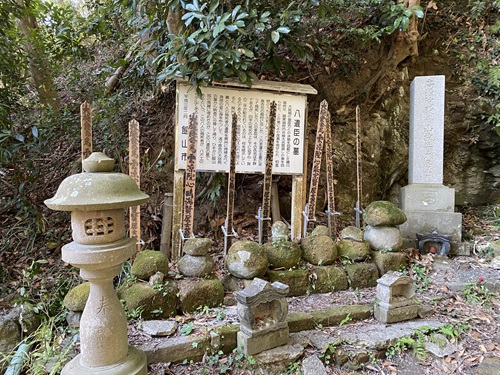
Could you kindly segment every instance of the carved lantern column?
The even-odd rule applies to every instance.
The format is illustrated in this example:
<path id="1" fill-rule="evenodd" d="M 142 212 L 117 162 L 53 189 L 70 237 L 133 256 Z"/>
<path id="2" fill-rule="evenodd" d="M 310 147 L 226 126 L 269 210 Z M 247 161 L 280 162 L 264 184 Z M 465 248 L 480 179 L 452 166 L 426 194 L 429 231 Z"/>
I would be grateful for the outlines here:
<path id="1" fill-rule="evenodd" d="M 145 353 L 128 345 L 127 319 L 123 308 L 114 290 L 113 278 L 119 274 L 122 264 L 135 253 L 136 241 L 126 237 L 125 222 L 125 208 L 141 204 L 150 198 L 141 192 L 133 180 L 127 175 L 113 172 L 114 160 L 99 152 L 92 154 L 82 162 L 84 173 L 76 174 L 65 179 L 59 187 L 54 197 L 44 202 L 52 210 L 71 211 L 71 221 L 73 242 L 62 247 L 62 259 L 80 269 L 80 276 L 90 282 L 90 294 L 80 322 L 80 339 L 81 353 L 65 366 L 62 375 L 96 374 L 117 375 L 147 375 L 147 365 Z"/>

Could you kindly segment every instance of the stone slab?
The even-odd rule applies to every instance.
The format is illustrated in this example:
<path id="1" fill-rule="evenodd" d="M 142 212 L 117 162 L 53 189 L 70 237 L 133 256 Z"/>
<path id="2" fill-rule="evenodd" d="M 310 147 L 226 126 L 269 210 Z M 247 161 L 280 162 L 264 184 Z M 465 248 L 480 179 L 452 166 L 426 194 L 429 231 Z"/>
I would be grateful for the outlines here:
<path id="1" fill-rule="evenodd" d="M 327 375 L 326 369 L 324 365 L 317 355 L 313 355 L 306 358 L 302 361 L 302 371 L 303 375 Z"/>
<path id="2" fill-rule="evenodd" d="M 337 331 L 337 339 L 342 338 L 353 344 L 359 345 L 371 350 L 384 350 L 388 347 L 395 344 L 400 338 L 413 334 L 415 330 L 424 327 L 429 327 L 433 329 L 437 329 L 446 325 L 446 323 L 433 320 L 422 320 L 418 319 L 413 321 L 399 323 L 388 325 L 381 323 L 377 323 L 371 324 L 365 323 L 362 330 L 354 330 L 340 327 Z"/>
<path id="3" fill-rule="evenodd" d="M 210 346 L 210 334 L 203 334 L 201 335 L 192 335 L 175 337 L 168 339 L 149 340 L 137 347 L 146 353 L 148 364 L 154 363 L 171 362 L 176 363 L 181 362 L 185 359 L 195 361 L 199 361 L 203 358 L 206 348 Z"/>
<path id="4" fill-rule="evenodd" d="M 305 330 L 309 330 L 314 328 L 315 323 L 312 315 L 308 313 L 302 312 L 298 312 L 294 313 L 288 313 L 286 320 L 289 327 L 289 332 L 299 332 Z"/>
<path id="5" fill-rule="evenodd" d="M 420 183 L 427 183 L 442 184 L 443 180 L 444 136 L 444 110 L 445 88 L 445 76 L 421 76 L 415 78 L 412 82 L 410 88 L 410 120 L 409 143 L 409 171 L 408 178 L 409 184 Z"/>
<path id="6" fill-rule="evenodd" d="M 312 312 L 311 314 L 314 318 L 314 322 L 319 325 L 328 326 L 337 325 L 349 316 L 351 320 L 358 320 L 367 319 L 372 316 L 372 305 L 350 305 L 348 306 L 340 306 L 334 307 L 330 309 L 317 311 Z"/>
<path id="7" fill-rule="evenodd" d="M 251 337 L 240 330 L 237 334 L 237 342 L 238 346 L 242 351 L 246 355 L 252 355 L 287 344 L 289 340 L 289 330 L 287 325 L 287 327 L 268 332 L 264 335 L 255 336 Z"/>
<path id="8" fill-rule="evenodd" d="M 168 320 L 147 320 L 142 322 L 142 330 L 146 333 L 152 336 L 168 336 L 176 332 L 178 325 L 176 321 Z"/>
<path id="9" fill-rule="evenodd" d="M 438 233 L 452 236 L 452 241 L 461 242 L 462 222 L 462 213 L 446 212 L 414 211 L 404 211 L 407 216 L 407 221 L 403 224 L 399 226 L 402 236 L 407 239 L 416 240 L 416 233 L 428 233 L 435 229 Z"/>
<path id="10" fill-rule="evenodd" d="M 409 211 L 421 211 L 454 212 L 455 202 L 455 190 L 440 184 L 411 184 L 401 188 L 400 193 L 400 207 L 404 212 Z"/>

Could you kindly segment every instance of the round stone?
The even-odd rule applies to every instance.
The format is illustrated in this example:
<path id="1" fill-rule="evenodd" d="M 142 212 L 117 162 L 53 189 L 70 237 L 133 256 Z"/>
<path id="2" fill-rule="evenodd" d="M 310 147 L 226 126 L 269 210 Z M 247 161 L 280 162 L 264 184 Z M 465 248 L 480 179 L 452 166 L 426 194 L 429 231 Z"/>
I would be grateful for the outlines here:
<path id="1" fill-rule="evenodd" d="M 345 239 L 337 242 L 337 251 L 339 257 L 349 259 L 355 261 L 363 261 L 367 259 L 371 254 L 370 245 L 365 241 L 360 241 L 360 242 L 349 239 Z"/>
<path id="2" fill-rule="evenodd" d="M 343 239 L 347 239 L 357 241 L 363 241 L 363 233 L 361 229 L 354 226 L 349 226 L 345 228 L 340 232 L 340 238 Z"/>
<path id="3" fill-rule="evenodd" d="M 76 312 L 80 312 L 84 310 L 87 301 L 89 296 L 90 290 L 90 283 L 86 282 L 79 285 L 73 288 L 68 292 L 64 298 L 63 303 L 66 308 L 71 311 Z"/>
<path id="4" fill-rule="evenodd" d="M 214 261 L 210 255 L 200 256 L 194 256 L 186 254 L 178 260 L 178 269 L 181 274 L 187 277 L 203 277 L 213 272 L 214 268 Z"/>
<path id="5" fill-rule="evenodd" d="M 335 262 L 337 258 L 337 252 L 336 245 L 333 239 L 326 235 L 313 235 L 305 238 L 302 242 L 303 258 L 310 263 L 316 265 L 329 265 Z"/>
<path id="6" fill-rule="evenodd" d="M 364 234 L 364 240 L 368 242 L 373 250 L 380 251 L 395 252 L 401 249 L 402 243 L 402 236 L 398 228 L 394 227 L 374 227 L 369 225 L 365 227 Z"/>
<path id="7" fill-rule="evenodd" d="M 137 254 L 131 268 L 131 273 L 138 278 L 143 280 L 147 280 L 158 271 L 164 274 L 168 274 L 169 265 L 168 264 L 168 259 L 165 254 L 158 251 L 152 250 L 143 250 Z"/>
<path id="8" fill-rule="evenodd" d="M 262 277 L 268 269 L 268 260 L 264 251 L 263 248 L 256 243 L 251 241 L 239 241 L 234 243 L 228 251 L 226 258 L 226 266 L 229 272 L 234 276 L 245 279 L 252 279 L 256 277 Z"/>
<path id="9" fill-rule="evenodd" d="M 300 247 L 297 243 L 290 241 L 272 241 L 274 242 L 266 243 L 263 247 L 269 262 L 269 265 L 275 268 L 291 268 L 299 262 L 301 258 L 301 251 Z"/>
<path id="10" fill-rule="evenodd" d="M 387 201 L 374 201 L 365 208 L 363 212 L 363 219 L 365 223 L 371 226 L 394 226 L 402 224 L 406 222 L 407 218 L 404 212 L 391 202 Z"/>
<path id="11" fill-rule="evenodd" d="M 206 238 L 189 238 L 184 242 L 183 250 L 186 254 L 194 256 L 203 256 L 207 254 L 213 243 L 212 239 Z"/>
<path id="12" fill-rule="evenodd" d="M 327 226 L 320 225 L 313 229 L 311 236 L 330 236 L 330 234 L 329 230 Z"/>

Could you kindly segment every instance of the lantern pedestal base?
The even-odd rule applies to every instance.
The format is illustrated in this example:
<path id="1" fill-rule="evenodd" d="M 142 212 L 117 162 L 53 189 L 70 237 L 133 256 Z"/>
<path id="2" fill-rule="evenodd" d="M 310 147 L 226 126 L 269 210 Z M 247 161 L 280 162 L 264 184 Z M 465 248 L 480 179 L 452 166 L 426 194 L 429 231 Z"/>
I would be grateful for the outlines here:
<path id="1" fill-rule="evenodd" d="M 77 356 L 66 365 L 62 370 L 61 375 L 100 375 L 98 374 L 107 375 L 147 375 L 147 361 L 146 354 L 130 345 L 126 361 L 119 364 L 99 367 L 88 367 L 81 364 L 80 355 Z"/>

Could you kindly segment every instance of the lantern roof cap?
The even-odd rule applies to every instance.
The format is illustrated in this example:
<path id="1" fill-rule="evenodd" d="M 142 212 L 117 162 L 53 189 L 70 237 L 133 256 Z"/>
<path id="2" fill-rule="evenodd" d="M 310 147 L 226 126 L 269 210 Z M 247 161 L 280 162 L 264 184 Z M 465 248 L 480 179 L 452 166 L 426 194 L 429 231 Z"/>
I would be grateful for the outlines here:
<path id="1" fill-rule="evenodd" d="M 108 157 L 103 152 L 95 152 L 82 161 L 83 173 L 72 175 L 63 180 L 58 188 L 54 197 L 47 199 L 44 203 L 51 209 L 61 211 L 88 211 L 107 210 L 123 208 L 139 205 L 146 202 L 149 198 L 149 196 L 141 192 L 134 180 L 128 175 L 121 173 L 113 173 L 114 164 L 114 160 Z"/>

